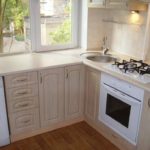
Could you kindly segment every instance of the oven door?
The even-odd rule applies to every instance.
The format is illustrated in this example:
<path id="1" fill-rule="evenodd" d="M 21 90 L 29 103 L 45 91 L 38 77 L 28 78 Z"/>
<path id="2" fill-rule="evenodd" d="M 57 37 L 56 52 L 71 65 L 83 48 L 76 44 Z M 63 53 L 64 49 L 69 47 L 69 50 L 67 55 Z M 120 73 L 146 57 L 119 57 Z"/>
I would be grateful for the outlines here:
<path id="1" fill-rule="evenodd" d="M 130 142 L 133 144 L 136 144 L 137 137 L 138 133 L 139 123 L 141 111 L 141 102 L 119 91 L 107 85 L 103 84 L 102 83 L 101 87 L 99 109 L 99 120 L 125 138 Z"/>

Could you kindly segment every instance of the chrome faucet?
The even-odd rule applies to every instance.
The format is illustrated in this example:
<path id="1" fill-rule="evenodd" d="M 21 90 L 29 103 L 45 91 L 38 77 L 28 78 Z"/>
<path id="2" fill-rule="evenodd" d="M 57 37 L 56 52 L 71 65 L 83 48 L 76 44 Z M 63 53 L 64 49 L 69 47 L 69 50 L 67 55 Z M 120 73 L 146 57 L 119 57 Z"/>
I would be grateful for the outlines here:
<path id="1" fill-rule="evenodd" d="M 104 50 L 103 48 L 103 54 L 106 55 L 109 50 L 109 48 L 105 48 Z"/>
<path id="2" fill-rule="evenodd" d="M 103 40 L 102 51 L 102 52 L 105 56 L 109 50 L 109 48 L 107 48 L 107 36 L 104 36 Z"/>

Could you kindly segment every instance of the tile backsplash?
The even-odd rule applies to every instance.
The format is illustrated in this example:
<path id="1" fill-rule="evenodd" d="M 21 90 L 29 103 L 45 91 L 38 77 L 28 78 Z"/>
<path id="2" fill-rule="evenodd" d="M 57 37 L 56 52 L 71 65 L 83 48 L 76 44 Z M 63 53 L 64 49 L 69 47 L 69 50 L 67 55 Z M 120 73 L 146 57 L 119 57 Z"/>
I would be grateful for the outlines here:
<path id="1" fill-rule="evenodd" d="M 88 49 L 96 49 L 100 50 L 100 48 L 102 45 L 102 40 L 104 36 L 107 36 L 108 40 L 108 46 L 111 50 L 120 52 L 127 55 L 141 59 L 143 55 L 143 46 L 145 34 L 147 16 L 147 12 L 141 12 L 138 14 L 132 14 L 131 12 L 127 11 L 118 10 L 106 9 L 89 9 L 88 19 Z"/>

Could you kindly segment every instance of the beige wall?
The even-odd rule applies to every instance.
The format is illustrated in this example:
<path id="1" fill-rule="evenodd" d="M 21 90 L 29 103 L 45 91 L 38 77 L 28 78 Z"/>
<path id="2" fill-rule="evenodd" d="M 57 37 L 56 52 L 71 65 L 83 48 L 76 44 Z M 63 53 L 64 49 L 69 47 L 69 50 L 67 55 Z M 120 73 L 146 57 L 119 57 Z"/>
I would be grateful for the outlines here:
<path id="1" fill-rule="evenodd" d="M 143 54 L 143 47 L 145 32 L 145 28 L 147 17 L 147 12 L 143 12 L 139 14 L 134 14 L 134 15 L 127 11 L 102 9 L 89 9 L 88 19 L 88 49 L 99 49 L 102 45 L 102 40 L 105 35 L 108 37 L 108 42 L 109 48 L 115 51 L 118 51 L 127 55 L 134 56 L 132 57 L 142 58 Z"/>
<path id="2" fill-rule="evenodd" d="M 104 36 L 105 33 L 104 30 L 105 29 L 103 21 L 102 21 L 104 17 L 105 17 L 107 13 L 105 9 L 101 9 L 91 8 L 88 10 L 88 28 L 87 43 L 87 49 L 90 50 L 100 50 L 100 49 L 102 45 L 102 40 Z"/>

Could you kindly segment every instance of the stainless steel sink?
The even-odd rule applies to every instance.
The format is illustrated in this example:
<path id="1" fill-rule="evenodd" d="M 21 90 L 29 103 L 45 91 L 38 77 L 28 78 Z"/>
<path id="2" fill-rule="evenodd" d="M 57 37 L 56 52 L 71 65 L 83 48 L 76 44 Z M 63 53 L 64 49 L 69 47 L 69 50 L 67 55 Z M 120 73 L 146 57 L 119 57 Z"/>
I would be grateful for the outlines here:
<path id="1" fill-rule="evenodd" d="M 112 56 L 106 55 L 99 55 L 97 56 L 87 56 L 86 58 L 89 60 L 97 62 L 106 63 L 113 62 L 117 60 L 118 59 Z"/>

